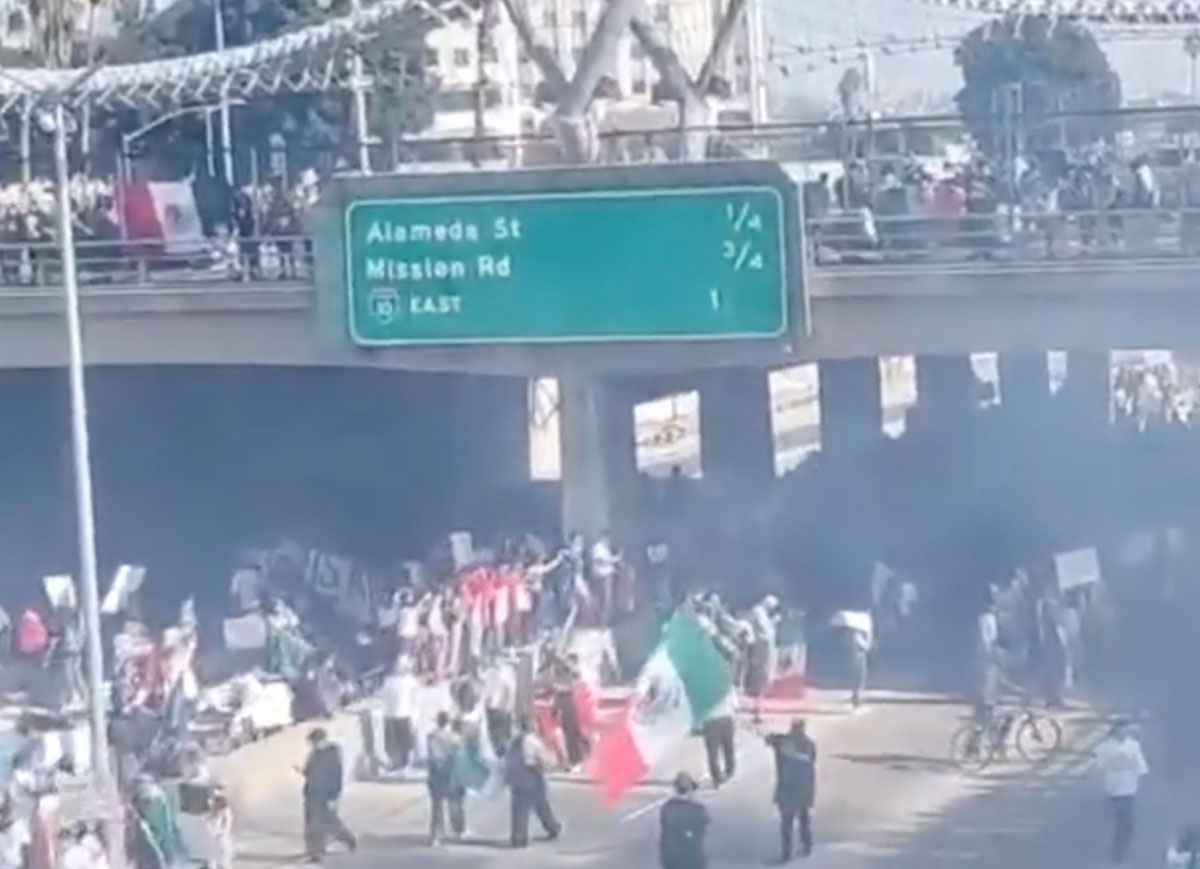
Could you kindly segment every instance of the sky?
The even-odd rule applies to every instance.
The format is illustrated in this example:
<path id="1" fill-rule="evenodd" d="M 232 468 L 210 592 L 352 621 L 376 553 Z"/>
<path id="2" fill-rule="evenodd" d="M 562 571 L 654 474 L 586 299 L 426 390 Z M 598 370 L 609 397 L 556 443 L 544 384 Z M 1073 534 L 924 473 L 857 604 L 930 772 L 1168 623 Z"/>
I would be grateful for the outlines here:
<path id="1" fill-rule="evenodd" d="M 801 106 L 810 112 L 834 107 L 836 83 L 856 52 L 843 50 L 860 40 L 871 43 L 886 40 L 897 46 L 939 35 L 947 37 L 940 48 L 887 56 L 875 51 L 875 77 L 879 102 L 888 108 L 916 111 L 944 106 L 962 81 L 953 61 L 954 37 L 987 20 L 986 16 L 929 6 L 913 0 L 838 0 L 824 3 L 811 0 L 763 0 L 773 95 L 778 95 L 776 114 L 789 114 Z M 1190 62 L 1182 48 L 1187 28 L 1174 33 L 1131 39 L 1128 33 L 1110 32 L 1101 36 L 1102 44 L 1121 79 L 1126 102 L 1158 98 L 1165 93 L 1186 93 L 1189 88 Z M 798 46 L 826 47 L 817 53 L 806 55 L 796 50 Z M 841 64 L 829 64 L 830 55 L 837 55 Z"/>

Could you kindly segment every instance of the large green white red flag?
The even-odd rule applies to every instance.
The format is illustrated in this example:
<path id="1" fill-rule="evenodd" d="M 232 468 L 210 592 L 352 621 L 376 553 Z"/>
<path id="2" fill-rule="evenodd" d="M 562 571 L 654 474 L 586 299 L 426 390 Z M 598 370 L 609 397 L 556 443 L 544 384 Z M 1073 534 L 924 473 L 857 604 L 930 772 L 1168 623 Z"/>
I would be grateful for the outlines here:
<path id="1" fill-rule="evenodd" d="M 700 725 L 716 707 L 728 698 L 733 688 L 729 665 L 718 651 L 711 637 L 691 615 L 677 612 L 666 627 L 661 644 L 647 662 L 637 680 L 633 696 L 612 727 L 601 737 L 589 764 L 589 772 L 599 782 L 604 799 L 611 804 L 642 779 Z"/>

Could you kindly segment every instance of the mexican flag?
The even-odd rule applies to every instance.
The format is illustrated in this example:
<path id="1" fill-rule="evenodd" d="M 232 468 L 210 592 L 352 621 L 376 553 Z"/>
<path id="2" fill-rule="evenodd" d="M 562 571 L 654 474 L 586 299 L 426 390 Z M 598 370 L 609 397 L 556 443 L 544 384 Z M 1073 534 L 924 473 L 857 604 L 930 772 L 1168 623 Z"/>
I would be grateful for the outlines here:
<path id="1" fill-rule="evenodd" d="M 694 618 L 677 612 L 666 626 L 661 644 L 646 663 L 636 683 L 633 697 L 616 722 L 601 738 L 591 758 L 588 771 L 599 781 L 605 802 L 613 803 L 645 776 L 702 723 L 710 712 L 729 696 L 734 689 L 729 668 L 710 637 Z"/>

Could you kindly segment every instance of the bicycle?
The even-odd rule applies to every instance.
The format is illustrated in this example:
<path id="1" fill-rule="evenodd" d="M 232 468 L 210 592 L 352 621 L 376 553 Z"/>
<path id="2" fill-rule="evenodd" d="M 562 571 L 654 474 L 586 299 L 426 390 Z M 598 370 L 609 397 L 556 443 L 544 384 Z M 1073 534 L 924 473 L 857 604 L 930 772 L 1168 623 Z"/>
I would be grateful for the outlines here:
<path id="1" fill-rule="evenodd" d="M 958 728 L 951 738 L 950 751 L 951 759 L 960 769 L 970 772 L 981 772 L 997 760 L 1005 758 L 1010 737 L 1019 756 L 1028 763 L 1036 765 L 1047 761 L 1058 753 L 1062 744 L 1062 725 L 1053 717 L 1034 709 L 1026 704 L 1012 711 L 997 714 L 985 721 L 974 718 Z"/>

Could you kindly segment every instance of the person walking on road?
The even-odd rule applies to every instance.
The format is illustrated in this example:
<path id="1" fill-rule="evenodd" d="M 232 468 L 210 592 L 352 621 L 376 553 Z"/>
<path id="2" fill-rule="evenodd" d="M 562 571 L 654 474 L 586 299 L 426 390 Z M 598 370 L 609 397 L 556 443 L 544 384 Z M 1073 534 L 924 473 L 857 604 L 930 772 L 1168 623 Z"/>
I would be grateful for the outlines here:
<path id="1" fill-rule="evenodd" d="M 1142 778 L 1148 773 L 1148 768 L 1140 743 L 1134 734 L 1132 723 L 1128 718 L 1120 718 L 1113 723 L 1109 736 L 1098 746 L 1095 755 L 1095 764 L 1103 779 L 1110 806 L 1112 830 L 1111 859 L 1113 863 L 1123 863 L 1127 857 L 1133 840 L 1135 821 L 1135 802 Z"/>
<path id="2" fill-rule="evenodd" d="M 414 672 L 412 659 L 402 653 L 397 658 L 393 672 L 385 679 L 380 692 L 383 708 L 383 734 L 385 751 L 390 769 L 403 772 L 409 768 L 415 746 L 414 716 L 416 711 L 420 684 Z"/>
<path id="3" fill-rule="evenodd" d="M 737 693 L 732 691 L 725 699 L 715 707 L 711 714 L 702 724 L 702 733 L 709 771 L 713 786 L 717 788 L 733 777 L 736 769 L 735 725 L 734 716 L 737 704 Z"/>
<path id="4" fill-rule="evenodd" d="M 324 728 L 316 728 L 309 735 L 310 753 L 302 771 L 303 779 L 304 836 L 308 861 L 317 864 L 324 858 L 328 836 L 343 843 L 352 851 L 357 847 L 357 839 L 345 826 L 338 813 L 338 802 L 342 793 L 344 777 L 341 749 L 330 741 Z"/>
<path id="5" fill-rule="evenodd" d="M 435 729 L 429 734 L 427 748 L 428 786 L 431 802 L 430 840 L 432 846 L 440 845 L 446 836 L 447 813 L 451 832 L 458 839 L 465 834 L 465 813 L 464 809 L 465 789 L 457 780 L 456 769 L 459 752 L 462 748 L 461 735 L 452 728 L 449 714 L 443 711 L 437 714 Z"/>
<path id="6" fill-rule="evenodd" d="M 555 760 L 553 755 L 532 732 L 532 726 L 528 717 L 522 716 L 518 723 L 517 734 L 505 752 L 504 765 L 505 778 L 511 790 L 511 843 L 514 848 L 523 848 L 529 845 L 529 820 L 531 812 L 536 813 L 548 840 L 558 839 L 563 830 L 563 825 L 555 816 L 549 801 L 546 770 L 553 767 Z"/>
<path id="7" fill-rule="evenodd" d="M 515 664 L 510 658 L 504 658 L 491 668 L 486 677 L 484 687 L 485 718 L 487 733 L 496 757 L 502 757 L 512 737 L 517 690 Z"/>
<path id="8" fill-rule="evenodd" d="M 811 814 L 815 799 L 815 775 L 817 752 L 815 744 L 807 734 L 805 720 L 795 719 L 788 733 L 770 735 L 765 739 L 775 756 L 776 778 L 774 799 L 780 815 L 781 831 L 781 862 L 786 863 L 792 859 L 794 834 L 798 826 L 802 857 L 811 854 L 813 845 Z"/>
<path id="9" fill-rule="evenodd" d="M 660 811 L 660 837 L 659 850 L 662 869 L 704 869 L 707 863 L 704 846 L 704 842 L 710 819 L 708 811 L 694 796 L 698 786 L 694 779 L 686 772 L 681 772 L 676 777 L 673 784 L 674 794 L 665 802 Z"/>

